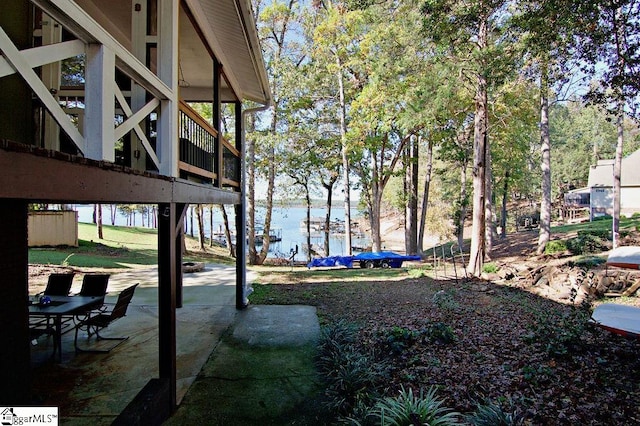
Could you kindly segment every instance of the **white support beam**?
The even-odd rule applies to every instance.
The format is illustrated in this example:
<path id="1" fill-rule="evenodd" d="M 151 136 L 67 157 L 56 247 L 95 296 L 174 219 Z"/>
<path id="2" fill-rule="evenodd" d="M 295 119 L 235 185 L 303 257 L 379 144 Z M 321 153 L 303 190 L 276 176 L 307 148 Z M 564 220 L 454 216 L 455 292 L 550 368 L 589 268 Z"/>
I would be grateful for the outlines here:
<path id="1" fill-rule="evenodd" d="M 85 53 L 85 46 L 83 42 L 79 40 L 75 40 L 65 42 L 22 50 L 21 53 L 23 57 L 27 62 L 31 68 L 37 67 L 59 61 Z M 0 78 L 16 73 L 13 68 L 4 58 L 0 57 Z"/>
<path id="2" fill-rule="evenodd" d="M 160 103 L 157 99 L 152 99 L 142 108 L 135 113 L 132 114 L 131 109 L 127 106 L 123 107 L 123 111 L 128 118 L 115 129 L 115 139 L 117 140 L 121 138 L 130 131 L 139 127 L 139 123 L 156 109 Z"/>
<path id="3" fill-rule="evenodd" d="M 158 0 L 158 12 L 159 18 L 158 29 L 159 33 L 158 42 L 158 76 L 171 89 L 171 96 L 165 100 L 161 100 L 161 104 L 157 127 L 158 133 L 157 146 L 160 162 L 159 174 L 171 176 L 178 176 L 178 147 L 178 116 L 179 112 L 178 91 L 178 43 L 179 0 Z"/>
<path id="4" fill-rule="evenodd" d="M 115 83 L 115 54 L 106 46 L 98 44 L 90 44 L 87 48 L 87 57 L 85 75 L 85 113 L 84 130 L 87 149 L 86 154 L 88 158 L 99 160 L 115 161 L 115 132 L 114 127 L 115 105 L 114 91 Z"/>
<path id="5" fill-rule="evenodd" d="M 88 43 L 98 43 L 106 46 L 115 53 L 117 67 L 158 98 L 165 99 L 172 98 L 174 90 L 170 89 L 168 85 L 151 71 L 130 52 L 125 48 L 106 30 L 76 3 L 72 0 L 30 0 L 35 4 L 78 37 Z M 160 4 L 164 4 L 164 0 L 159 0 Z M 177 19 L 177 8 L 176 10 L 176 21 Z"/>
<path id="6" fill-rule="evenodd" d="M 8 62 L 30 87 L 46 108 L 58 124 L 81 152 L 86 152 L 86 149 L 83 137 L 61 108 L 27 61 L 22 55 L 2 28 L 0 26 L 0 49 Z"/>
<path id="7" fill-rule="evenodd" d="M 57 61 L 42 66 L 40 74 L 43 82 L 57 101 L 59 100 L 57 94 L 60 88 L 61 74 L 61 63 Z M 43 13 L 42 16 L 42 43 L 46 46 L 50 46 L 62 42 L 62 27 L 50 17 Z M 45 149 L 60 151 L 60 130 L 55 121 L 49 114 L 45 114 L 44 120 L 43 139 Z"/>
<path id="8" fill-rule="evenodd" d="M 160 161 L 149 141 L 149 140 L 140 126 L 140 123 L 148 114 L 142 116 L 141 120 L 134 119 L 133 129 L 136 134 L 142 143 L 142 145 L 149 156 L 158 169 L 160 168 Z M 129 118 L 133 115 L 133 111 L 131 109 L 119 87 L 116 87 L 116 97 L 125 117 Z M 160 103 L 157 99 L 154 99 L 146 105 L 151 108 L 149 112 L 150 112 L 157 108 Z M 125 135 L 119 136 L 120 129 L 126 122 L 116 128 L 116 141 Z M 153 107 L 150 105 L 153 101 Z"/>

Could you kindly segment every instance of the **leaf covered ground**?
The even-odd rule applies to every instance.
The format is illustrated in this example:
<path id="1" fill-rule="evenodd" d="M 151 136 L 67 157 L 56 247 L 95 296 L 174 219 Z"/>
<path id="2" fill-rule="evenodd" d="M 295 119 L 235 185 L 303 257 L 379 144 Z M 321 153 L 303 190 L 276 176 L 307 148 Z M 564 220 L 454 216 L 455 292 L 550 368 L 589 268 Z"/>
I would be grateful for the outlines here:
<path id="1" fill-rule="evenodd" d="M 461 413 L 472 413 L 478 403 L 494 403 L 519 414 L 527 425 L 640 425 L 640 341 L 623 338 L 588 324 L 589 311 L 586 307 L 562 304 L 513 287 L 475 280 L 437 280 L 427 277 L 411 277 L 409 273 L 403 279 L 387 280 L 375 274 L 368 281 L 357 269 L 359 280 L 349 280 L 349 271 L 344 271 L 344 280 L 301 280 L 292 284 L 290 271 L 278 280 L 278 273 L 270 273 L 270 284 L 256 285 L 252 303 L 305 304 L 316 306 L 322 322 L 326 324 L 342 320 L 357 326 L 360 349 L 388 367 L 378 390 L 387 396 L 396 395 L 401 387 L 426 390 L 434 384 L 446 406 Z M 503 255 L 518 256 L 513 250 L 523 250 L 522 244 L 512 244 L 512 250 L 503 250 Z"/>

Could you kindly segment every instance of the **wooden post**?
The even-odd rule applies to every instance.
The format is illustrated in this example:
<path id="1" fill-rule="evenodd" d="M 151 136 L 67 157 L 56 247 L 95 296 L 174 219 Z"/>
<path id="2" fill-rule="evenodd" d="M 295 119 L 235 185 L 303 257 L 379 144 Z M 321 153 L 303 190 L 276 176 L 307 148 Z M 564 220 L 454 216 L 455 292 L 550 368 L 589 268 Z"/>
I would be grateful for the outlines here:
<path id="1" fill-rule="evenodd" d="M 6 139 L 28 144 L 33 144 L 33 116 L 31 102 L 27 102 L 32 96 L 31 90 L 18 73 L 0 78 L 0 93 L 4 94 L 0 104 L 0 139 Z M 0 6 L 0 25 L 12 40 L 18 49 L 25 49 L 31 47 L 32 30 L 31 25 L 31 7 L 28 1 L 1 1 Z"/>
<path id="2" fill-rule="evenodd" d="M 114 93 L 115 77 L 115 54 L 107 46 L 96 44 L 90 44 L 87 48 L 86 80 L 85 89 L 85 123 L 84 136 L 86 149 L 85 153 L 88 158 L 99 160 L 105 160 L 113 162 L 115 158 L 115 129 L 114 125 L 115 107 Z"/>
<path id="3" fill-rule="evenodd" d="M 27 224 L 28 206 L 25 200 L 0 199 L 0 273 L 4 279 L 0 288 L 0 335 L 3 343 L 0 353 L 0 406 L 25 405 L 31 404 L 31 375 L 28 318 L 28 255 Z M 3 96 L 0 106 L 0 139 L 7 139 L 28 144 L 33 144 L 33 131 L 32 96 L 30 88 L 18 74 L 0 78 L 0 92 Z M 31 48 L 31 4 L 26 1 L 0 2 L 0 25 L 18 49 Z"/>
<path id="4" fill-rule="evenodd" d="M 178 34 L 179 0 L 158 0 L 158 14 L 159 18 L 158 25 L 158 76 L 172 91 L 170 98 L 161 100 L 157 129 L 158 133 L 157 140 L 157 152 L 159 153 L 160 167 L 159 173 L 163 175 L 178 177 L 178 115 L 179 111 L 178 94 Z"/>
<path id="5" fill-rule="evenodd" d="M 176 240 L 177 236 L 176 227 L 177 216 L 175 203 L 160 203 L 158 207 L 158 268 L 159 272 L 158 295 L 159 337 L 159 373 L 161 379 L 168 379 L 169 383 L 172 407 L 172 412 L 176 404 L 176 316 Z"/>
<path id="6" fill-rule="evenodd" d="M 236 147 L 241 153 L 240 165 L 241 169 L 240 178 L 240 190 L 242 195 L 240 198 L 240 204 L 234 206 L 235 210 L 236 232 L 236 248 L 235 252 L 236 258 L 236 309 L 243 309 L 248 305 L 248 301 L 246 297 L 247 290 L 246 273 L 246 200 L 245 193 L 244 152 L 243 142 L 244 138 L 243 133 L 243 125 L 242 102 L 235 102 L 235 119 L 236 127 L 235 131 Z"/>
<path id="7" fill-rule="evenodd" d="M 28 296 L 28 256 L 27 233 L 27 216 L 28 206 L 26 201 L 1 199 L 0 204 L 0 219 L 2 238 L 0 238 L 0 272 L 3 278 L 3 285 L 0 285 L 0 300 L 2 304 L 0 311 L 0 333 L 3 342 L 0 357 L 0 405 L 4 406 L 30 403 L 31 373 L 29 339 Z"/>
<path id="8" fill-rule="evenodd" d="M 221 65 L 216 58 L 213 58 L 213 94 L 212 117 L 212 121 L 214 128 L 219 132 L 216 141 L 215 154 L 216 152 L 215 161 L 216 163 L 214 169 L 217 174 L 217 187 L 222 188 L 222 185 L 224 177 L 224 149 L 222 141 L 221 122 L 221 80 Z"/>

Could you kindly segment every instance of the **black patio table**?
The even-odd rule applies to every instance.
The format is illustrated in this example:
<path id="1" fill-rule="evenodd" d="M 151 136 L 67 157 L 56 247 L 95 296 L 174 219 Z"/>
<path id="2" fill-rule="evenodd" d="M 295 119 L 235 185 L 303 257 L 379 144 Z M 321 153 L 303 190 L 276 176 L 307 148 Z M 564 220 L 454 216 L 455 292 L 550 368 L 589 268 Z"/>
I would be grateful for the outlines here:
<path id="1" fill-rule="evenodd" d="M 98 297 L 72 296 L 49 296 L 51 301 L 49 304 L 43 305 L 36 302 L 31 303 L 29 307 L 29 317 L 53 317 L 55 327 L 54 332 L 54 336 L 56 347 L 58 354 L 58 361 L 62 360 L 62 320 L 64 316 L 71 317 L 98 308 L 104 303 L 104 296 Z M 54 350 L 52 357 L 56 354 Z"/>

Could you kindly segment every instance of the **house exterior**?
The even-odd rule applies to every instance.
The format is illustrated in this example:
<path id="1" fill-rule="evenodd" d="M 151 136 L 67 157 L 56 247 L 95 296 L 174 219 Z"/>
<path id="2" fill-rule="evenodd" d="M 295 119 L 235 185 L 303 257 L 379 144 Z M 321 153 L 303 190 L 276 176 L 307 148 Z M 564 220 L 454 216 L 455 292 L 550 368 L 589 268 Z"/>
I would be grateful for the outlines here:
<path id="1" fill-rule="evenodd" d="M 614 160 L 599 160 L 595 166 L 591 166 L 588 179 L 589 198 L 590 202 L 590 219 L 605 215 L 613 215 L 613 174 Z M 640 212 L 640 150 L 639 150 L 622 159 L 621 174 L 621 190 L 620 199 L 621 215 L 630 216 L 636 213 Z"/>
<path id="2" fill-rule="evenodd" d="M 163 399 L 174 410 L 176 402 L 176 338 L 175 309 L 181 305 L 182 257 L 180 246 L 183 217 L 189 204 L 208 203 L 233 205 L 236 210 L 236 229 L 244 231 L 243 149 L 243 120 L 252 110 L 243 110 L 243 101 L 252 101 L 258 110 L 270 104 L 270 91 L 249 0 L 13 0 L 0 2 L 0 125 L 0 272 L 5 279 L 0 287 L 0 328 L 4 343 L 0 356 L 0 404 L 6 406 L 30 404 L 30 359 L 28 320 L 28 279 L 27 220 L 29 203 L 156 203 L 159 213 L 158 221 L 159 379 L 168 384 Z M 246 307 L 245 235 L 237 233 L 237 273 L 236 304 L 239 309 Z M 187 103 L 195 101 L 212 103 L 213 126 L 200 117 Z M 229 137 L 222 136 L 221 117 L 223 104 L 233 110 L 234 133 Z"/>

